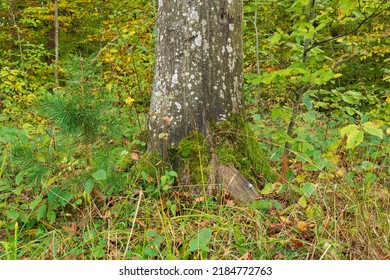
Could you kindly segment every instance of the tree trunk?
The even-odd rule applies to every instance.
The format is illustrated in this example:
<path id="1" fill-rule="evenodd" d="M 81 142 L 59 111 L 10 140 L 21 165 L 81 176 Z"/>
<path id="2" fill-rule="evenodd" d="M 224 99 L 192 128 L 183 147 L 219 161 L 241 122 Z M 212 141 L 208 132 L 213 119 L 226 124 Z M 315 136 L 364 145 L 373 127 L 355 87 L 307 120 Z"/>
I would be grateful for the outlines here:
<path id="1" fill-rule="evenodd" d="M 168 144 L 173 147 L 178 144 L 184 136 L 193 130 L 199 130 L 203 135 L 208 135 L 208 124 L 211 120 L 215 122 L 226 121 L 232 112 L 241 113 L 242 107 L 241 97 L 242 85 L 242 0 L 210 0 L 198 1 L 184 0 L 180 1 L 168 0 L 159 0 L 155 77 L 150 110 L 150 128 L 153 140 L 152 145 L 162 151 L 164 143 L 160 133 L 166 133 Z"/>
<path id="2" fill-rule="evenodd" d="M 156 61 L 154 82 L 150 110 L 149 126 L 151 133 L 151 139 L 148 146 L 150 150 L 158 150 L 166 160 L 170 149 L 180 145 L 184 138 L 194 131 L 199 132 L 208 144 L 208 150 L 213 154 L 209 157 L 205 157 L 213 167 L 209 169 L 208 184 L 215 185 L 224 181 L 231 181 L 228 185 L 235 186 L 233 192 L 251 191 L 251 195 L 256 191 L 248 187 L 253 186 L 232 166 L 222 165 L 213 151 L 213 137 L 211 127 L 215 124 L 227 121 L 233 115 L 243 116 L 242 86 L 243 78 L 242 26 L 243 14 L 243 5 L 242 0 L 204 0 L 200 1 L 190 0 L 158 0 L 158 7 Z M 239 183 L 235 183 L 237 179 L 241 179 Z"/>

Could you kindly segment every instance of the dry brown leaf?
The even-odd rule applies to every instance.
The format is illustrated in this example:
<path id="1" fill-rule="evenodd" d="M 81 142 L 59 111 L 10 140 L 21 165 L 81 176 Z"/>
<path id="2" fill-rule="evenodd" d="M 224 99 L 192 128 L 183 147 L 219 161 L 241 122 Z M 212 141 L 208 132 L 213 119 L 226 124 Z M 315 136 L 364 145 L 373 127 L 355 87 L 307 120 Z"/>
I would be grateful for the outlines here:
<path id="1" fill-rule="evenodd" d="M 293 223 L 287 218 L 283 216 L 280 216 L 280 220 L 285 224 L 289 226 L 291 226 Z"/>
<path id="2" fill-rule="evenodd" d="M 75 235 L 77 233 L 78 229 L 78 224 L 76 222 L 72 222 L 69 226 L 66 225 L 62 227 L 63 229 L 72 235 Z"/>
<path id="3" fill-rule="evenodd" d="M 285 257 L 282 253 L 278 252 L 274 255 L 273 260 L 284 260 L 285 258 Z"/>
<path id="4" fill-rule="evenodd" d="M 304 245 L 302 241 L 295 239 L 296 240 L 292 240 L 291 242 L 293 246 L 293 248 L 300 248 L 304 246 L 302 245 Z"/>
<path id="5" fill-rule="evenodd" d="M 136 217 L 135 222 L 138 223 L 141 228 L 144 229 L 147 227 L 144 221 L 141 220 L 137 218 Z"/>
<path id="6" fill-rule="evenodd" d="M 131 152 L 130 156 L 133 160 L 138 161 L 139 161 L 139 155 L 135 152 Z"/>
<path id="7" fill-rule="evenodd" d="M 347 172 L 345 168 L 343 167 L 339 169 L 338 169 L 335 174 L 336 174 L 336 176 L 340 178 L 341 177 L 343 177 L 346 173 Z"/>
<path id="8" fill-rule="evenodd" d="M 302 221 L 300 221 L 297 223 L 297 227 L 300 232 L 306 232 L 308 227 L 307 223 Z"/>
<path id="9" fill-rule="evenodd" d="M 226 200 L 226 205 L 232 207 L 234 207 L 236 204 L 234 201 L 229 199 L 230 200 Z"/>
<path id="10" fill-rule="evenodd" d="M 207 196 L 201 196 L 197 198 L 196 198 L 195 202 L 201 202 L 207 200 Z"/>
<path id="11" fill-rule="evenodd" d="M 104 219 L 102 220 L 107 220 L 109 217 L 110 219 L 111 213 L 109 210 L 105 212 L 102 218 Z"/>
<path id="12" fill-rule="evenodd" d="M 240 257 L 240 260 L 253 260 L 252 252 L 251 251 L 247 251 L 244 255 Z"/>

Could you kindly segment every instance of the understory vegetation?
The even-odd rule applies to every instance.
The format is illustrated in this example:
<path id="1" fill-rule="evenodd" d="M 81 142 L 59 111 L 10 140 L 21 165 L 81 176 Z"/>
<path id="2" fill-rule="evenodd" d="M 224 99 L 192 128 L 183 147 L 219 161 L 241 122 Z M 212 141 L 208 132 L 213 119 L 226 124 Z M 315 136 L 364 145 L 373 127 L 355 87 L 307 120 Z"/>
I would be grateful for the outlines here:
<path id="1" fill-rule="evenodd" d="M 59 6 L 59 85 L 55 82 L 54 1 L 27 1 L 1 1 L 0 9 L 0 259 L 234 259 L 390 259 L 390 47 L 389 2 L 368 0 L 354 1 L 262 0 L 244 1 L 244 36 L 246 117 L 251 134 L 238 136 L 259 143 L 259 154 L 269 162 L 272 174 L 254 174 L 250 179 L 259 191 L 261 198 L 249 205 L 236 204 L 220 185 L 221 194 L 213 198 L 205 194 L 194 195 L 188 187 L 177 183 L 177 170 L 146 150 L 148 109 L 153 76 L 155 24 L 157 1 L 141 0 L 103 1 L 61 0 Z M 204 145 L 193 145 L 190 151 L 199 153 L 197 166 L 189 165 L 190 173 L 196 171 L 203 183 Z M 247 166 L 245 154 L 231 160 L 225 152 L 227 162 L 249 170 L 257 170 L 257 166 Z"/>

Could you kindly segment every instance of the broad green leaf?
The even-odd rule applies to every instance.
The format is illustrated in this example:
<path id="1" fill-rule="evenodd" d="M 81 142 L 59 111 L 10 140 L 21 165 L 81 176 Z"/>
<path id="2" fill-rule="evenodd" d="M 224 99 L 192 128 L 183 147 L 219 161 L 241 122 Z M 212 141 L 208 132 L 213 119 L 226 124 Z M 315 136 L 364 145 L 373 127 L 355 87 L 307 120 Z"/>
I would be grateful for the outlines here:
<path id="1" fill-rule="evenodd" d="M 102 169 L 97 170 L 94 174 L 93 172 L 92 176 L 96 181 L 100 181 L 108 179 L 107 178 L 106 171 Z"/>
<path id="2" fill-rule="evenodd" d="M 275 189 L 275 184 L 267 183 L 264 187 L 260 192 L 262 194 L 266 194 L 264 195 L 270 194 L 274 192 L 276 188 Z"/>
<path id="3" fill-rule="evenodd" d="M 351 132 L 347 135 L 347 146 L 346 144 L 347 149 L 352 149 L 359 145 L 361 143 L 362 143 L 364 136 L 364 132 L 361 130 L 355 130 Z"/>
<path id="4" fill-rule="evenodd" d="M 21 182 L 22 181 L 25 174 L 25 172 L 23 171 L 21 172 L 20 172 L 16 175 L 15 180 L 15 184 L 19 186 Z"/>
<path id="5" fill-rule="evenodd" d="M 42 219 L 45 213 L 47 208 L 46 204 L 42 204 L 44 205 L 41 205 L 37 211 L 37 219 L 40 220 Z"/>
<path id="6" fill-rule="evenodd" d="M 86 193 L 90 194 L 94 186 L 94 184 L 95 180 L 93 179 L 88 179 L 86 183 L 84 189 Z"/>
<path id="7" fill-rule="evenodd" d="M 305 208 L 307 206 L 307 202 L 305 196 L 301 196 L 299 200 L 298 199 L 298 203 L 301 207 Z"/>
<path id="8" fill-rule="evenodd" d="M 365 17 L 360 11 L 354 11 L 352 12 L 357 18 L 362 19 Z"/>
<path id="9" fill-rule="evenodd" d="M 371 185 L 376 181 L 377 177 L 377 175 L 376 174 L 372 172 L 368 172 L 365 176 L 365 184 L 367 185 Z"/>
<path id="10" fill-rule="evenodd" d="M 65 191 L 60 193 L 60 201 L 61 205 L 65 207 L 70 201 L 73 197 L 73 195 Z"/>
<path id="11" fill-rule="evenodd" d="M 342 97 L 343 101 L 344 101 L 350 104 L 354 104 L 356 103 L 356 99 L 351 96 L 347 95 L 342 95 Z"/>
<path id="12" fill-rule="evenodd" d="M 172 177 L 177 177 L 177 172 L 176 172 L 172 170 L 168 172 L 168 175 Z"/>
<path id="13" fill-rule="evenodd" d="M 10 219 L 12 220 L 10 221 L 15 221 L 19 218 L 20 214 L 17 210 L 12 210 L 5 212 L 7 213 L 7 217 Z"/>
<path id="14" fill-rule="evenodd" d="M 267 211 L 274 205 L 272 200 L 259 200 L 258 201 L 254 201 L 254 202 L 250 204 L 250 208 L 255 209 L 262 211 Z"/>
<path id="15" fill-rule="evenodd" d="M 53 223 L 56 219 L 56 212 L 54 210 L 50 210 L 48 211 L 46 216 L 50 223 Z"/>
<path id="16" fill-rule="evenodd" d="M 32 210 L 36 208 L 41 201 L 43 197 L 42 192 L 38 197 L 33 200 L 29 205 L 30 209 L 32 209 Z"/>
<path id="17" fill-rule="evenodd" d="M 383 139 L 383 133 L 382 129 L 380 129 L 378 124 L 371 122 L 366 122 L 362 124 L 363 130 L 369 134 L 375 136 L 380 137 L 378 138 Z"/>
<path id="18" fill-rule="evenodd" d="M 278 201 L 274 200 L 272 200 L 273 204 L 274 205 L 276 209 L 281 210 L 283 209 L 283 207 Z"/>
<path id="19" fill-rule="evenodd" d="M 158 237 L 159 235 L 157 232 L 153 231 L 148 231 L 146 234 L 147 237 Z"/>
<path id="20" fill-rule="evenodd" d="M 352 125 L 349 125 L 341 129 L 340 130 L 340 135 L 343 137 L 347 134 L 358 129 L 358 126 L 354 124 L 350 124 Z"/>
<path id="21" fill-rule="evenodd" d="M 312 106 L 311 98 L 309 96 L 305 95 L 306 96 L 303 96 L 302 100 L 307 109 L 312 109 L 313 105 Z"/>
<path id="22" fill-rule="evenodd" d="M 303 195 L 307 198 L 310 198 L 316 191 L 316 187 L 311 183 L 304 183 L 301 190 Z"/>
<path id="23" fill-rule="evenodd" d="M 146 248 L 145 246 L 144 253 L 145 255 L 151 257 L 159 256 L 158 255 L 158 251 L 148 246 Z"/>
<path id="24" fill-rule="evenodd" d="M 201 230 L 198 235 L 195 239 L 190 240 L 189 244 L 190 248 L 190 251 L 194 251 L 199 249 L 202 251 L 208 252 L 209 250 L 209 248 L 207 246 L 209 241 L 210 241 L 212 234 L 211 230 L 209 228 L 205 228 Z"/>
<path id="25" fill-rule="evenodd" d="M 211 229 L 207 228 L 202 229 L 199 233 L 199 239 L 203 240 L 204 241 L 209 242 L 212 236 L 212 233 Z"/>
<path id="26" fill-rule="evenodd" d="M 280 41 L 281 37 L 281 34 L 280 34 L 276 32 L 272 37 L 268 39 L 270 43 L 275 44 L 275 43 Z"/>
<path id="27" fill-rule="evenodd" d="M 58 199 L 59 195 L 59 194 L 61 190 L 58 186 L 54 186 L 53 188 L 47 191 L 48 195 L 48 198 L 49 202 L 52 202 L 56 200 L 54 199 Z"/>
<path id="28" fill-rule="evenodd" d="M 359 112 L 355 109 L 350 107 L 344 107 L 344 110 L 351 116 L 352 116 L 356 113 L 357 113 Z"/>

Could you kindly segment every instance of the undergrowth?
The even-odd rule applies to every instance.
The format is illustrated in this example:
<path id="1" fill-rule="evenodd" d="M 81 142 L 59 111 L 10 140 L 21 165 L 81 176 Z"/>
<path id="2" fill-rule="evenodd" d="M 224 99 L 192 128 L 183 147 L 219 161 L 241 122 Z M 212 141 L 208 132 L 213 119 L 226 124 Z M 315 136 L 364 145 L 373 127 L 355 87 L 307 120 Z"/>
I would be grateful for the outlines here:
<path id="1" fill-rule="evenodd" d="M 345 141 L 334 128 L 343 127 L 344 123 L 322 118 L 317 112 L 309 111 L 299 121 L 298 136 L 292 146 L 296 157 L 289 170 L 287 181 L 268 183 L 261 191 L 261 199 L 249 206 L 236 205 L 226 193 L 220 200 L 206 196 L 195 196 L 175 183 L 177 175 L 175 171 L 159 167 L 163 162 L 152 163 L 145 150 L 145 143 L 140 141 L 137 133 L 108 138 L 102 134 L 89 142 L 76 140 L 80 135 L 63 134 L 54 128 L 49 132 L 27 127 L 19 129 L 4 127 L 0 130 L 2 153 L 0 175 L 1 204 L 0 225 L 0 259 L 265 259 L 389 259 L 389 205 L 389 148 L 388 135 L 382 141 L 373 137 L 353 150 L 345 148 Z M 282 146 L 275 138 L 281 119 L 254 119 L 251 126 L 258 134 L 252 136 L 259 140 L 264 153 L 277 173 L 282 154 Z M 144 158 L 149 165 L 142 164 Z"/>

